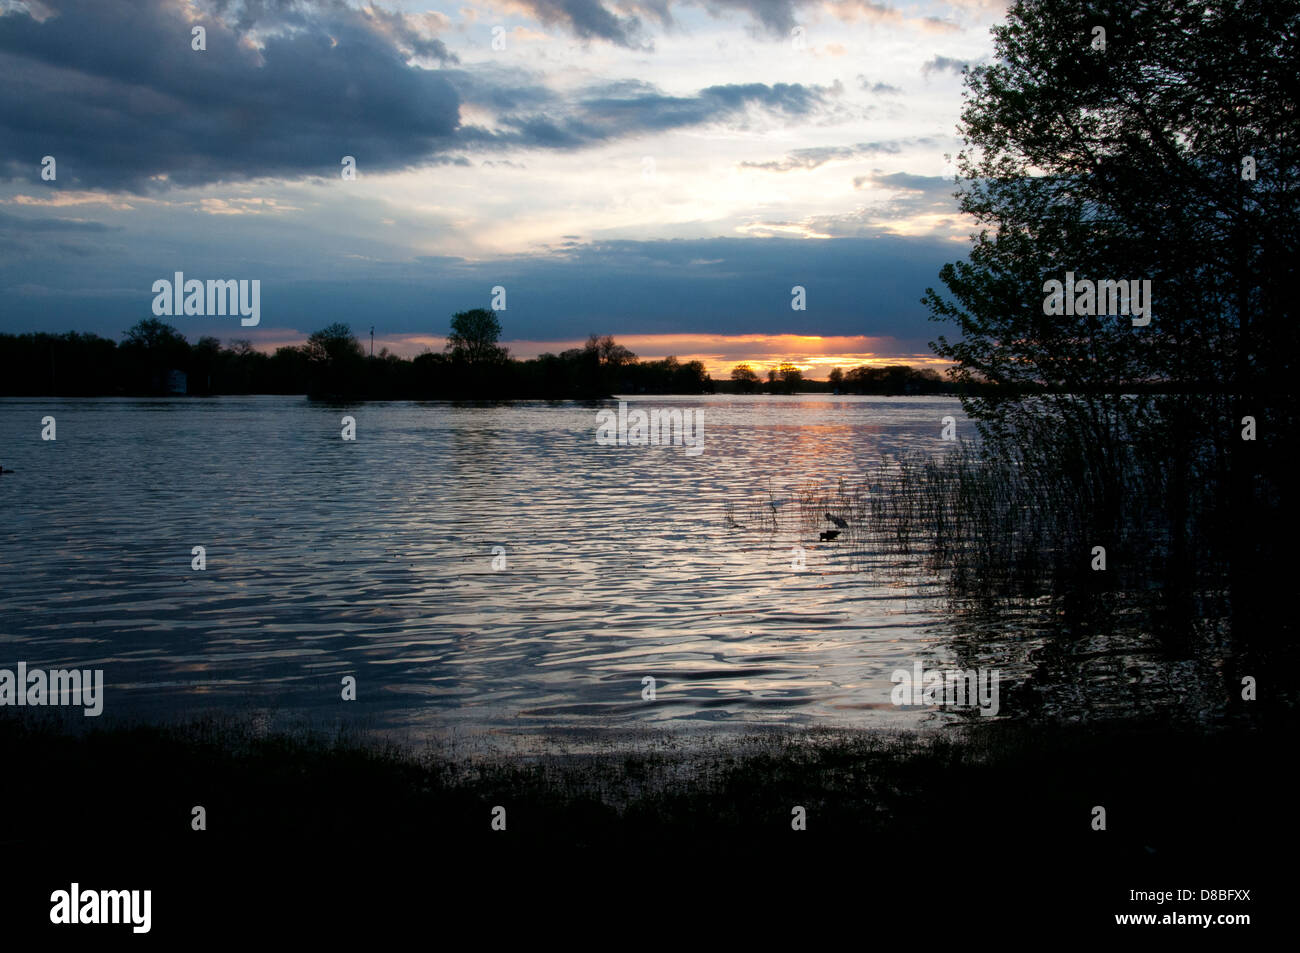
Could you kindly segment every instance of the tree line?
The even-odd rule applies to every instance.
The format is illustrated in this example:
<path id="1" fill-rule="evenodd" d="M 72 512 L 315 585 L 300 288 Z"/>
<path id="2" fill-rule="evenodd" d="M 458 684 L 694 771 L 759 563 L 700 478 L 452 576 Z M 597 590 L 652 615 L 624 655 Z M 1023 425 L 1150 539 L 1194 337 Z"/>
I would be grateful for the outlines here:
<path id="1" fill-rule="evenodd" d="M 334 323 L 310 335 L 304 345 L 279 347 L 272 353 L 259 352 L 248 339 L 232 339 L 225 347 L 217 337 L 203 336 L 193 345 L 174 327 L 154 318 L 139 321 L 119 342 L 87 332 L 0 334 L 0 394 L 11 396 L 147 396 L 182 392 L 194 395 L 253 394 L 303 394 L 320 399 L 595 399 L 613 394 L 792 393 L 926 394 L 955 392 L 958 385 L 944 380 L 937 371 L 897 365 L 832 370 L 827 381 L 808 380 L 792 362 L 769 371 L 765 380 L 748 364 L 737 365 L 726 382 L 714 382 L 701 361 L 643 360 L 611 337 L 592 334 L 584 346 L 525 360 L 513 359 L 499 343 L 500 323 L 493 311 L 478 309 L 454 314 L 443 353 L 428 351 L 408 360 L 383 349 L 370 357 L 348 324 Z"/>
<path id="2" fill-rule="evenodd" d="M 963 386 L 947 380 L 936 370 L 931 368 L 918 369 L 905 365 L 859 366 L 845 372 L 839 367 L 833 368 L 825 381 L 807 379 L 799 367 L 791 362 L 783 362 L 762 376 L 748 363 L 737 364 L 730 372 L 731 385 L 725 389 L 739 393 L 790 394 L 804 392 L 833 392 L 842 394 L 889 395 L 957 394 L 961 392 Z"/>
<path id="3" fill-rule="evenodd" d="M 479 309 L 454 315 L 446 349 L 406 359 L 384 350 L 369 357 L 348 324 L 334 323 L 310 335 L 303 346 L 282 346 L 269 354 L 256 350 L 249 340 L 232 339 L 226 347 L 215 337 L 203 336 L 193 345 L 174 327 L 151 317 L 129 329 L 120 343 L 88 332 L 0 334 L 0 393 L 9 396 L 142 396 L 183 392 L 195 395 L 244 394 L 304 394 L 317 399 L 399 399 L 516 398 L 589 399 L 616 393 L 707 393 L 714 385 L 701 361 L 643 360 L 608 336 L 592 335 L 582 347 L 525 360 L 513 359 L 497 342 L 501 327 L 494 313 Z"/>

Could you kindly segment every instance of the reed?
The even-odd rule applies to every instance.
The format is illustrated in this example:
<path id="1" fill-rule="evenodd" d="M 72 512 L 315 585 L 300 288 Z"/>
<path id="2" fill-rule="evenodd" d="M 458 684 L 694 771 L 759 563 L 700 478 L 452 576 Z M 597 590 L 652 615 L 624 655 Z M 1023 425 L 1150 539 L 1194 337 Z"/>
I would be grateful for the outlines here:
<path id="1" fill-rule="evenodd" d="M 782 491 L 768 482 L 748 498 L 727 504 L 723 517 L 735 528 L 810 535 L 829 526 L 828 513 L 847 521 L 840 538 L 854 549 L 918 557 L 929 572 L 943 576 L 958 592 L 1023 596 L 1053 591 L 1067 584 L 1107 580 L 1110 588 L 1144 588 L 1174 572 L 1202 582 L 1223 568 L 1222 530 L 1209 517 L 1214 507 L 1194 494 L 1191 506 L 1169 507 L 1167 481 L 1136 452 L 1120 446 L 1101 449 L 1063 440 L 1046 452 L 1010 444 L 993 453 L 979 443 L 959 442 L 936 453 L 909 452 L 881 458 L 861 479 L 799 482 Z M 1094 569 L 1096 546 L 1105 550 L 1105 574 Z M 1188 564 L 1188 551 L 1200 557 Z"/>

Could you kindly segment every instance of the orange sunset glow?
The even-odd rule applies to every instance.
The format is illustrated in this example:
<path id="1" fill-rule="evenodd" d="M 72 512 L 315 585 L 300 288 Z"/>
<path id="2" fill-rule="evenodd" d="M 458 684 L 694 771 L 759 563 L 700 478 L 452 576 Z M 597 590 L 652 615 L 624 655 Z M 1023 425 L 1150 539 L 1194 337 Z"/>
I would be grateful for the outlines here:
<path id="1" fill-rule="evenodd" d="M 942 369 L 949 365 L 929 352 L 893 338 L 873 336 L 824 336 L 785 334 L 632 334 L 615 336 L 616 340 L 643 360 L 660 360 L 671 355 L 683 362 L 700 360 L 714 379 L 726 379 L 737 364 L 749 364 L 760 376 L 786 362 L 795 364 L 809 379 L 824 379 L 832 369 L 895 364 Z M 427 350 L 441 352 L 447 340 L 442 336 L 419 334 L 394 336 L 375 334 L 374 353 L 386 348 L 390 353 L 409 359 Z M 584 346 L 586 338 L 565 340 L 503 340 L 513 358 L 526 359 Z M 278 333 L 254 340 L 258 349 L 271 354 L 277 347 L 301 345 L 307 334 L 296 336 Z M 368 351 L 371 343 L 363 328 L 359 337 Z"/>

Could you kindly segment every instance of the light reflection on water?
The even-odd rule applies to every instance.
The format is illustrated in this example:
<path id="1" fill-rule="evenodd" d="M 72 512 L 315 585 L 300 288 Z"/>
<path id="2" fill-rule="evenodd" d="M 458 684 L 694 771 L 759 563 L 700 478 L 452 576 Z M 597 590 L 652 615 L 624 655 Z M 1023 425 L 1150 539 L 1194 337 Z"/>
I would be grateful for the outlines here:
<path id="1" fill-rule="evenodd" d="M 0 463 L 18 472 L 0 478 L 0 666 L 104 668 L 109 712 L 162 718 L 253 704 L 322 720 L 363 715 L 372 726 L 424 733 L 447 729 L 708 728 L 801 725 L 912 727 L 935 723 L 935 712 L 897 709 L 890 702 L 890 673 L 919 657 L 945 664 L 936 581 L 901 578 L 888 557 L 817 541 L 817 532 L 734 529 L 723 521 L 724 504 L 813 480 L 862 479 L 883 453 L 939 449 L 940 418 L 951 413 L 969 431 L 955 399 L 805 397 L 640 397 L 635 405 L 701 407 L 705 421 L 705 451 L 692 457 L 680 447 L 601 447 L 595 443 L 596 411 L 607 404 L 531 403 L 492 406 L 398 403 L 330 406 L 295 398 L 0 400 Z M 47 413 L 57 417 L 58 441 L 41 442 L 39 421 Z M 344 706 L 339 680 L 356 675 L 359 700 Z M 357 441 L 339 439 L 343 414 L 357 419 Z M 791 571 L 794 544 L 807 550 L 807 571 Z M 189 568 L 194 545 L 207 549 L 207 570 Z M 657 700 L 641 700 L 645 675 L 657 679 Z M 493 570 L 493 546 L 505 546 L 507 568 Z"/>

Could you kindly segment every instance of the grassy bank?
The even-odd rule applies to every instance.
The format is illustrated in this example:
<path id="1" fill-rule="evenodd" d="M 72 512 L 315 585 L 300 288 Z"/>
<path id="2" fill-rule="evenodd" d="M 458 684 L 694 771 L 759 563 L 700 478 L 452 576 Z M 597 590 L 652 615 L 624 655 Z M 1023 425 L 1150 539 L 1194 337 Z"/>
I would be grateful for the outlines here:
<path id="1" fill-rule="evenodd" d="M 1063 851 L 1123 855 L 1183 854 L 1270 833 L 1262 828 L 1247 834 L 1253 816 L 1274 823 L 1286 812 L 1258 811 L 1275 793 L 1263 780 L 1287 739 L 1286 726 L 1214 732 L 1168 727 L 1065 727 L 981 726 L 928 736 L 834 731 L 759 734 L 725 742 L 665 740 L 578 755 L 556 747 L 523 759 L 485 750 L 407 749 L 324 733 L 263 734 L 245 722 L 205 720 L 167 727 L 139 725 L 66 733 L 54 722 L 0 717 L 0 758 L 40 784 L 4 786 L 4 815 L 25 819 L 0 837 L 6 849 L 31 849 L 92 838 L 104 847 L 190 844 L 197 838 L 234 845 L 336 838 L 405 844 L 433 837 L 442 845 L 477 845 L 500 834 L 490 829 L 490 808 L 506 806 L 510 840 L 596 849 L 665 835 L 732 845 L 791 837 L 791 808 L 807 809 L 809 836 L 878 841 L 907 840 L 937 831 L 977 831 Z M 1090 830 L 1090 810 L 1105 805 L 1110 819 L 1104 836 Z M 1206 811 L 1238 811 L 1229 825 L 1205 824 Z M 208 830 L 191 831 L 191 807 L 207 808 Z"/>
<path id="2" fill-rule="evenodd" d="M 172 727 L 120 726 L 67 734 L 57 723 L 19 719 L 0 715 L 0 762 L 9 767 L 0 802 L 5 822 L 0 854 L 20 861 L 6 880 L 7 936 L 48 930 L 49 896 L 70 884 L 154 890 L 154 937 L 279 936 L 424 927 L 591 936 L 627 927 L 752 934 L 838 925 L 889 934 L 919 930 L 939 910 L 953 927 L 990 936 L 1039 928 L 1073 933 L 1115 930 L 1113 914 L 1135 911 L 1131 889 L 1233 887 L 1254 890 L 1248 910 L 1259 923 L 1269 901 L 1271 857 L 1295 843 L 1296 825 L 1278 762 L 1295 726 L 1212 733 L 1153 727 L 1025 728 L 990 726 L 930 737 L 832 732 L 755 736 L 728 742 L 663 742 L 576 756 L 557 748 L 523 759 L 479 751 L 407 750 L 321 734 L 265 735 L 248 723 L 202 721 Z M 207 831 L 190 829 L 195 804 L 207 809 Z M 1106 807 L 1107 830 L 1092 829 L 1094 806 Z M 493 807 L 506 808 L 506 831 L 491 828 Z M 791 829 L 796 805 L 807 810 L 806 831 Z"/>

